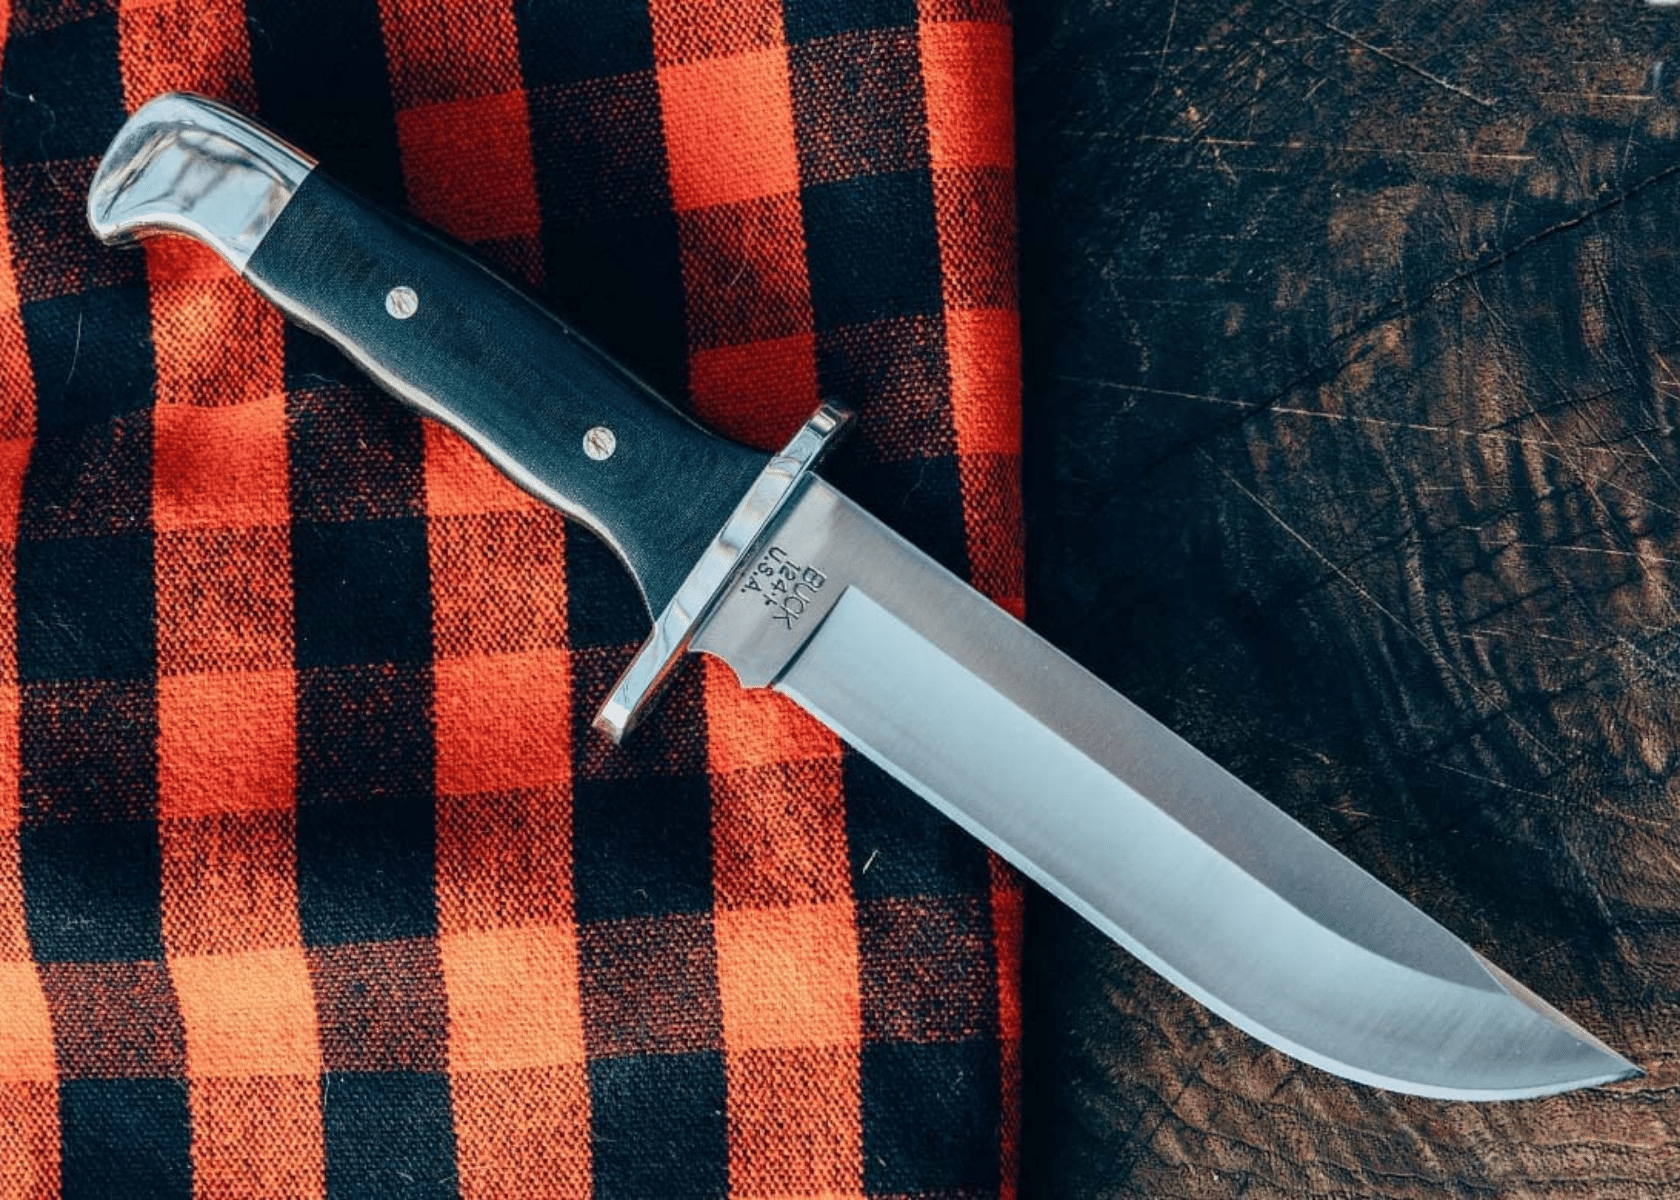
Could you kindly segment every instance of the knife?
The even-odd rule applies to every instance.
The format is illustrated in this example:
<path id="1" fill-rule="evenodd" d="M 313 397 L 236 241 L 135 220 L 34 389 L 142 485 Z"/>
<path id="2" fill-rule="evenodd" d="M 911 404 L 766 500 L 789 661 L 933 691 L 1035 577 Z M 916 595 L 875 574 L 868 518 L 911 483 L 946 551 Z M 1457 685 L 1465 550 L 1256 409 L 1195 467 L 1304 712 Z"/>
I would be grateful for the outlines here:
<path id="1" fill-rule="evenodd" d="M 615 741 L 631 731 L 685 652 L 709 653 L 729 664 L 743 686 L 777 689 L 1185 992 L 1261 1040 L 1335 1074 L 1396 1091 L 1467 1100 L 1517 1099 L 1627 1078 L 1638 1069 L 1106 685 L 980 596 L 824 481 L 814 469 L 846 425 L 846 413 L 823 406 L 778 454 L 768 456 L 707 433 L 558 320 L 440 236 L 368 204 L 316 170 L 311 158 L 236 112 L 201 97 L 170 93 L 147 102 L 117 132 L 91 184 L 87 213 L 95 235 L 112 244 L 172 231 L 204 242 L 293 320 L 329 339 L 395 397 L 460 432 L 520 487 L 594 529 L 628 565 L 653 620 L 652 633 L 604 703 L 595 725 Z"/>

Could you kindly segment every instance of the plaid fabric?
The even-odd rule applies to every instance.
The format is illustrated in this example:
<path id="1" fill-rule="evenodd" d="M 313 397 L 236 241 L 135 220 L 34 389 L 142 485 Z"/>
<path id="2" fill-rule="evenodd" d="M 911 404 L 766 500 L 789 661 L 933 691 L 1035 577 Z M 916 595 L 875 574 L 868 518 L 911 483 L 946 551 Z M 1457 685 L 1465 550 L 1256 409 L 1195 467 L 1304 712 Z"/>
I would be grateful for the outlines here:
<path id="1" fill-rule="evenodd" d="M 780 444 L 823 395 L 862 411 L 839 481 L 886 519 L 1009 606 L 1021 597 L 1009 30 L 998 0 L 724 0 L 456 5 L 387 0 L 0 0 L 0 1044 L 0 1192 L 7 1196 L 876 1196 L 983 1196 L 1014 1192 L 1020 887 L 976 846 L 785 702 L 739 691 L 726 667 L 691 662 L 651 723 L 622 751 L 588 730 L 591 712 L 646 630 L 627 577 L 601 544 L 516 493 L 449 433 L 402 412 L 195 246 L 175 239 L 116 254 L 93 243 L 81 213 L 93 165 L 125 113 L 162 89 L 195 89 L 252 112 L 320 157 L 337 177 L 461 236 L 715 426 L 765 448 Z"/>

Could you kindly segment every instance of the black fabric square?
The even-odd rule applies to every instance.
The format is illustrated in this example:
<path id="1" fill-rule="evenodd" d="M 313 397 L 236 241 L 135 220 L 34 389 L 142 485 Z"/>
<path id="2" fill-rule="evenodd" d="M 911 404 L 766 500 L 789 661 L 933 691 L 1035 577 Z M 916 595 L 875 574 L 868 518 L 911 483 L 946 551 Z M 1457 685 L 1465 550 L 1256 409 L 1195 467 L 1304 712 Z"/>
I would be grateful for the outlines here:
<path id="1" fill-rule="evenodd" d="M 156 664 L 155 591 L 152 580 L 153 537 L 136 533 L 101 537 L 24 540 L 18 543 L 16 588 L 19 677 L 24 681 L 87 679 L 120 680 L 144 679 L 154 674 Z"/>
<path id="2" fill-rule="evenodd" d="M 431 612 L 426 534 L 422 518 L 340 523 L 297 521 L 292 526 L 296 653 L 299 668 L 361 664 L 425 662 L 430 656 Z"/>
<path id="3" fill-rule="evenodd" d="M 677 220 L 669 212 L 651 216 L 600 220 L 585 224 L 557 221 L 544 224 L 543 245 L 550 276 L 544 298 L 561 316 L 665 398 L 682 396 L 686 379 L 686 318 L 683 306 Z"/>
<path id="4" fill-rule="evenodd" d="M 910 897 L 958 891 L 979 892 L 990 888 L 989 867 L 983 845 L 860 754 L 848 749 L 843 756 L 844 791 L 847 797 L 847 842 L 850 850 L 853 891 L 858 900 L 895 896 Z"/>
<path id="5" fill-rule="evenodd" d="M 131 287 L 141 295 L 135 310 L 143 323 L 148 316 L 145 295 L 145 256 L 138 248 L 115 249 L 102 245 L 87 228 L 86 197 L 96 164 L 92 158 L 12 165 L 6 169 L 7 206 L 18 295 L 24 309 L 39 402 L 43 410 L 57 404 L 61 392 L 88 388 L 85 380 L 78 383 L 81 361 L 76 342 L 87 350 L 85 311 L 109 303 L 83 294 L 109 287 Z M 133 364 L 121 363 L 123 343 L 98 348 L 95 361 L 150 377 L 151 358 L 140 355 Z M 57 298 L 67 302 L 30 315 L 30 307 Z M 143 324 L 130 332 L 137 342 L 143 338 L 148 328 Z M 42 362 L 41 355 L 51 355 L 51 367 Z"/>
<path id="6" fill-rule="evenodd" d="M 783 11 L 788 41 L 799 42 L 851 30 L 915 26 L 918 18 L 915 0 L 784 0 Z"/>
<path id="7" fill-rule="evenodd" d="M 595 535 L 574 523 L 568 526 L 565 547 L 565 564 L 567 595 L 567 635 L 570 644 L 577 649 L 633 647 L 644 641 L 650 631 L 650 614 L 632 575 L 609 545 Z"/>
<path id="8" fill-rule="evenodd" d="M 59 1115 L 62 1151 L 60 1193 L 64 1200 L 110 1200 L 114 1197 L 144 1197 L 148 1200 L 192 1197 L 191 1128 L 187 1084 L 184 1079 L 75 1079 L 59 1084 Z"/>
<path id="9" fill-rule="evenodd" d="M 941 276 L 931 179 L 928 171 L 916 170 L 814 185 L 802 191 L 815 325 L 819 331 L 896 316 L 938 313 L 942 306 Z"/>
<path id="10" fill-rule="evenodd" d="M 23 539 L 76 539 L 93 541 L 92 554 L 109 534 L 150 534 L 152 513 L 151 468 L 153 427 L 150 409 L 111 421 L 84 426 L 69 432 L 38 436 L 33 446 L 22 498 L 19 533 Z M 112 571 L 123 569 L 121 555 L 106 562 L 104 569 Z M 148 581 L 137 576 L 130 582 L 141 587 Z"/>
<path id="11" fill-rule="evenodd" d="M 534 170 L 542 214 L 547 221 L 591 223 L 597 220 L 661 214 L 669 210 L 670 198 L 657 79 L 651 69 L 634 74 L 551 87 L 533 86 L 528 95 Z"/>
<path id="12" fill-rule="evenodd" d="M 703 669 L 698 660 L 690 657 L 677 665 L 644 720 L 623 745 L 616 745 L 591 726 L 595 715 L 631 659 L 634 647 L 624 647 L 616 650 L 596 649 L 573 653 L 573 766 L 575 779 L 596 781 L 704 776 L 708 770 Z"/>
<path id="13" fill-rule="evenodd" d="M 957 454 L 950 409 L 950 379 L 944 323 L 940 316 L 895 317 L 826 331 L 818 336 L 816 346 L 821 395 L 855 409 L 859 415 L 845 461 L 862 464 L 864 475 L 884 461 L 918 461 Z M 959 506 L 961 497 L 950 497 Z"/>
<path id="14" fill-rule="evenodd" d="M 371 667 L 300 672 L 298 696 L 298 784 L 297 864 L 300 912 L 305 940 L 310 944 L 387 940 L 433 933 L 436 927 L 433 876 L 435 854 L 434 772 L 429 708 L 431 688 L 428 668 Z"/>
<path id="15" fill-rule="evenodd" d="M 612 781 L 578 780 L 574 788 L 575 900 L 577 919 L 585 922 L 639 916 L 708 911 L 712 902 L 709 786 L 705 777 Z"/>
<path id="16" fill-rule="evenodd" d="M 948 1043 L 866 1042 L 861 1055 L 864 1190 L 872 1195 L 995 1194 L 1000 1184 L 1001 1074 L 996 1043 L 985 1040 Z"/>
<path id="17" fill-rule="evenodd" d="M 161 851 L 155 821 L 24 824 L 18 832 L 26 920 L 32 951 L 39 962 L 80 962 L 161 959 Z"/>
<path id="18" fill-rule="evenodd" d="M 435 812 L 431 793 L 372 794 L 359 801 L 298 808 L 296 846 L 299 913 L 304 943 L 315 946 L 432 936 L 437 927 L 433 879 L 435 860 Z"/>
<path id="19" fill-rule="evenodd" d="M 299 807 L 356 803 L 371 795 L 431 795 L 434 778 L 430 712 L 431 682 L 429 666 L 371 666 L 299 671 L 297 695 L 298 751 L 297 795 Z"/>
<path id="20" fill-rule="evenodd" d="M 261 117 L 277 131 L 321 161 L 335 178 L 390 207 L 400 207 L 404 194 L 378 0 L 341 0 L 329 5 L 302 5 L 283 0 L 249 0 L 244 9 L 250 33 L 251 70 L 256 82 Z"/>
<path id="21" fill-rule="evenodd" d="M 532 90 L 529 97 L 533 160 L 541 218 L 541 241 L 547 269 L 543 297 L 560 315 L 667 396 L 677 394 L 684 378 L 685 332 L 677 225 L 671 205 L 656 77 L 651 72 Z"/>
<path id="22" fill-rule="evenodd" d="M 633 75 L 531 90 L 529 107 L 543 251 L 547 267 L 544 300 L 566 319 L 665 394 L 674 394 L 682 382 L 685 341 L 677 225 L 672 214 L 656 76 L 649 69 Z"/>
<path id="23" fill-rule="evenodd" d="M 339 389 L 354 396 L 353 402 L 367 404 L 382 400 L 389 406 L 397 403 L 375 389 L 364 373 L 329 341 L 288 321 L 283 327 L 283 376 L 286 390 L 300 395 L 288 395 L 289 419 L 291 406 L 304 399 L 303 393 L 328 392 Z"/>
<path id="24" fill-rule="evenodd" d="M 101 155 L 126 114 L 118 50 L 118 23 L 114 10 L 73 21 L 38 27 L 32 32 L 10 38 L 5 49 L 5 87 L 0 90 L 0 140 L 7 164 L 96 157 Z M 28 24 L 21 12 L 13 20 Z"/>
<path id="25" fill-rule="evenodd" d="M 10 23 L 13 36 L 32 35 L 121 9 L 121 0 L 28 0 L 28 2 L 13 5 Z"/>
<path id="26" fill-rule="evenodd" d="M 345 523 L 424 514 L 423 438 L 421 418 L 387 396 L 359 382 L 354 386 L 314 386 L 290 393 L 287 404 L 288 447 L 291 471 L 291 503 L 297 520 Z M 295 364 L 293 343 L 286 344 L 288 369 Z M 348 377 L 355 370 L 344 360 L 343 370 Z M 314 346 L 328 346 L 321 338 L 311 338 Z"/>
<path id="27" fill-rule="evenodd" d="M 912 29 L 855 31 L 792 46 L 788 54 L 801 180 L 808 186 L 863 176 L 924 168 L 930 165 L 916 32 Z"/>
<path id="28" fill-rule="evenodd" d="M 722 1054 L 711 1051 L 684 1054 L 642 1055 L 594 1060 L 589 1064 L 594 1195 L 603 1200 L 643 1200 L 647 1197 L 713 1197 L 727 1194 L 729 1151 L 726 1139 L 726 1081 Z"/>
<path id="29" fill-rule="evenodd" d="M 77 821 L 127 821 L 155 817 L 157 801 L 157 703 L 155 685 L 151 680 L 129 681 L 81 680 L 23 684 L 20 711 L 21 796 L 25 820 L 41 824 Z"/>
<path id="30" fill-rule="evenodd" d="M 94 290 L 31 303 L 21 308 L 37 383 L 37 428 L 44 436 L 64 432 L 149 407 L 155 399 L 155 375 L 151 356 L 131 353 L 131 347 L 144 339 L 150 328 L 149 297 L 144 285 L 133 284 Z"/>
<path id="31" fill-rule="evenodd" d="M 947 569 L 962 578 L 969 578 L 967 539 L 960 506 L 960 465 L 955 457 L 934 457 L 924 460 L 873 463 L 863 469 L 857 464 L 828 473 L 838 487 L 872 514 L 905 537 Z"/>
<path id="32" fill-rule="evenodd" d="M 650 13 L 646 4 L 580 4 L 573 0 L 516 0 L 514 9 L 522 48 L 522 76 L 528 87 L 557 84 L 651 69 L 654 63 L 653 39 Z"/>
<path id="33" fill-rule="evenodd" d="M 321 1092 L 324 1131 L 327 1195 L 335 1197 L 455 1198 L 458 1194 L 448 1076 L 441 1074 L 409 1072 L 380 1073 L 332 1072 L 322 1077 Z"/>

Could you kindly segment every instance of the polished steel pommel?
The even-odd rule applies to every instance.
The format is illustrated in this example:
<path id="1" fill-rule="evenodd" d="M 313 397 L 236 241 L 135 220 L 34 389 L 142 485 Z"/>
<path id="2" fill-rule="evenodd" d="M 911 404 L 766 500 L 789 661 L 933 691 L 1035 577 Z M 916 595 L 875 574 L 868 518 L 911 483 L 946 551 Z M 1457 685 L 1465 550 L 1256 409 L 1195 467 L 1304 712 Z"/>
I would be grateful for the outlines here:
<path id="1" fill-rule="evenodd" d="M 314 160 L 232 110 L 200 96 L 177 93 L 158 96 L 138 109 L 116 135 L 90 186 L 87 213 L 93 232 L 106 243 L 126 242 L 160 232 L 182 233 L 206 243 L 240 273 L 280 213 L 315 165 Z"/>

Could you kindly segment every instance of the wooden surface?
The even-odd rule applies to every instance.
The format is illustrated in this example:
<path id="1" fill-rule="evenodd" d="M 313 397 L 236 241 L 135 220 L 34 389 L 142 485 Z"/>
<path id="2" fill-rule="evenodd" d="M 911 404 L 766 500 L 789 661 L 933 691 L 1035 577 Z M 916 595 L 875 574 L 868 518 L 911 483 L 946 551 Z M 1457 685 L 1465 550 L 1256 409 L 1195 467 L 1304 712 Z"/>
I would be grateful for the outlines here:
<path id="1" fill-rule="evenodd" d="M 1680 1197 L 1680 1008 L 1680 96 L 1680 8 L 1635 3 L 1302 4 L 1215 0 L 1100 5 L 1061 1 L 1017 6 L 1032 622 L 1069 651 L 1651 1073 L 1641 1083 L 1492 1107 L 1419 1100 L 1348 1084 L 1275 1054 L 1211 1016 L 1041 896 L 1030 916 L 1025 1194 L 1060 1197 Z"/>

